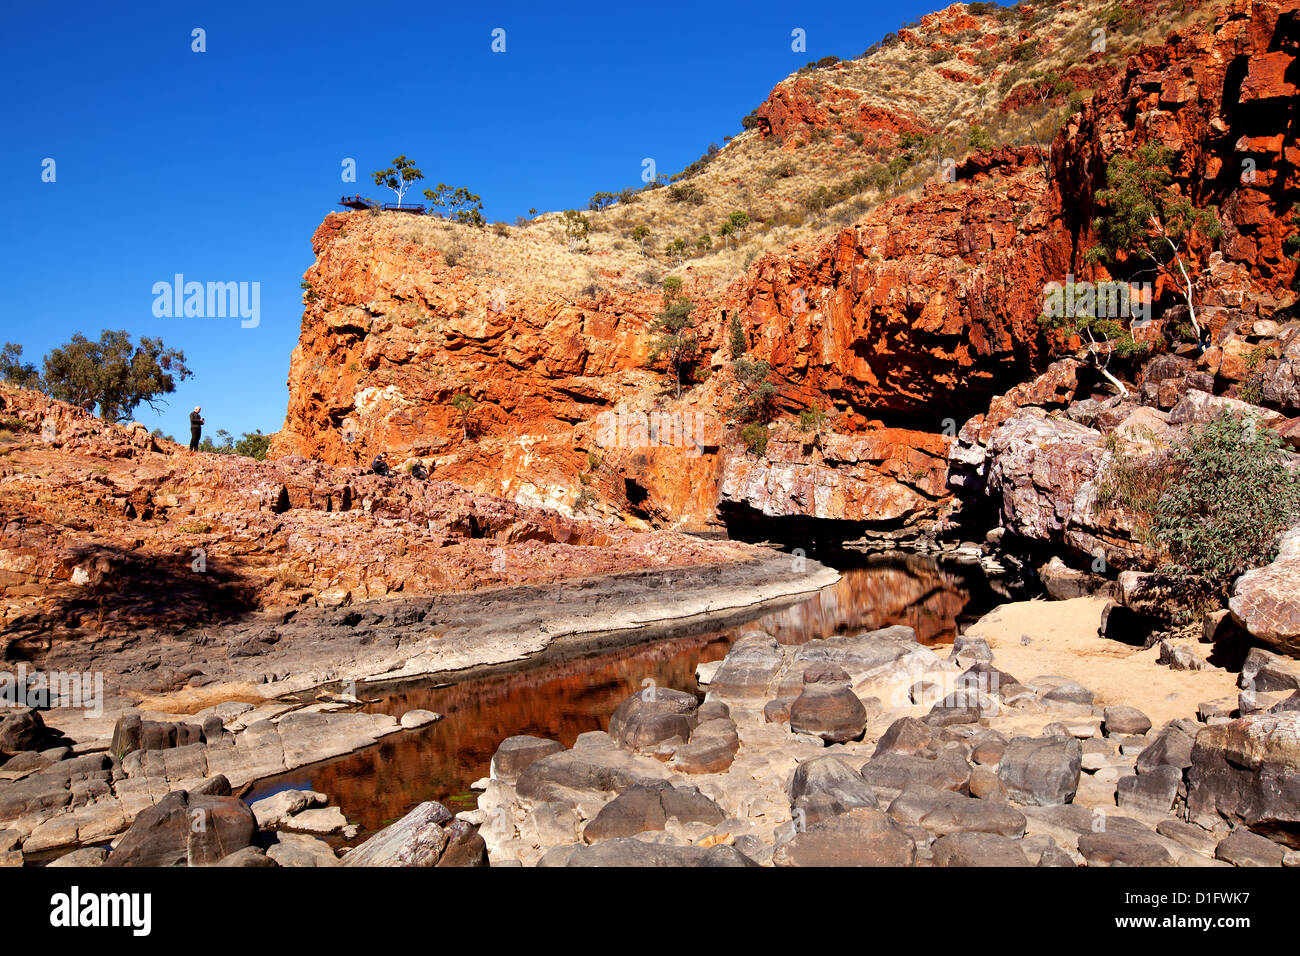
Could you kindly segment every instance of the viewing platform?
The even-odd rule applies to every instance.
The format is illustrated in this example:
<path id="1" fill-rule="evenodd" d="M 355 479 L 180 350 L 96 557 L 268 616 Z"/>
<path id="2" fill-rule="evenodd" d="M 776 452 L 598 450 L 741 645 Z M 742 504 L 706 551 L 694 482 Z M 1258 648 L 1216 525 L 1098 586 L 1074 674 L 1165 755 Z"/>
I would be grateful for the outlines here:
<path id="1" fill-rule="evenodd" d="M 338 204 L 353 209 L 364 210 L 378 208 L 384 211 L 392 211 L 419 214 L 425 214 L 426 210 L 423 204 L 407 204 L 391 203 L 379 204 L 371 200 L 356 195 L 352 197 L 342 196 Z"/>

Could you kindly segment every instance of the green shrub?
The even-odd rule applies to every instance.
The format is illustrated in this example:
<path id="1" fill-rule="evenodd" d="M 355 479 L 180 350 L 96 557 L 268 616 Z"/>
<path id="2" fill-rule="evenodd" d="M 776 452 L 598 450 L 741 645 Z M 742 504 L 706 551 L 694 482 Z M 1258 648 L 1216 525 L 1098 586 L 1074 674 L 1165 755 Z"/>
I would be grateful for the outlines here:
<path id="1" fill-rule="evenodd" d="M 817 435 L 824 426 L 827 419 L 826 413 L 819 408 L 815 402 L 798 413 L 799 428 L 801 432 L 812 432 Z"/>
<path id="2" fill-rule="evenodd" d="M 759 457 L 764 456 L 768 440 L 768 429 L 766 425 L 756 422 L 744 426 L 741 431 L 741 437 L 749 452 Z"/>
<path id="3" fill-rule="evenodd" d="M 1247 570 L 1267 564 L 1276 557 L 1278 536 L 1300 518 L 1300 477 L 1287 467 L 1287 455 L 1280 436 L 1251 417 L 1225 412 L 1203 426 L 1196 426 L 1171 454 L 1170 478 L 1155 506 L 1151 524 L 1151 539 L 1166 555 L 1165 570 L 1178 576 L 1199 578 L 1215 595 L 1225 596 L 1233 580 Z"/>
<path id="4" fill-rule="evenodd" d="M 767 378 L 771 373 L 771 366 L 766 361 L 756 361 L 743 356 L 732 361 L 732 370 L 736 388 L 731 414 L 743 422 L 765 422 L 770 418 L 777 389 Z"/>

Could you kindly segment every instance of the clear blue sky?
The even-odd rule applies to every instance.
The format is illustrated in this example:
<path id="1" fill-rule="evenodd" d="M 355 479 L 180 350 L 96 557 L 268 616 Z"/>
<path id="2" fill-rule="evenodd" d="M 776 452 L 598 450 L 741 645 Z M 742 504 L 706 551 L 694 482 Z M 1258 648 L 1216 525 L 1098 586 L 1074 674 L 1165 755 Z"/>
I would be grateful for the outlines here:
<path id="1" fill-rule="evenodd" d="M 0 40 L 0 174 L 5 185 L 0 340 L 20 342 L 32 362 L 79 330 L 96 339 L 103 327 L 156 336 L 184 351 L 195 376 L 181 385 L 160 415 L 142 406 L 137 419 L 183 438 L 189 408 L 202 404 L 209 431 L 275 431 L 283 422 L 288 364 L 301 322 L 301 275 L 312 262 L 309 237 L 343 192 L 382 195 L 368 175 L 402 152 L 416 160 L 429 181 L 468 186 L 483 197 L 487 217 L 509 221 L 526 212 L 582 206 L 594 191 L 639 185 L 642 157 L 655 157 L 659 173 L 675 173 L 730 133 L 780 79 L 813 58 L 857 56 L 886 33 L 940 5 L 937 0 L 800 6 L 766 0 L 723 5 L 575 4 L 373 5 L 329 2 L 109 3 L 8 4 Z M 260 326 L 245 330 L 237 318 L 155 318 L 152 286 L 178 273 L 190 280 L 261 283 Z M 357 184 L 340 181 L 345 157 L 357 160 Z M 506 30 L 506 53 L 492 53 L 492 30 Z M 206 30 L 206 53 L 191 52 L 194 28 Z M 794 28 L 806 31 L 807 52 L 790 50 Z M 55 160 L 55 182 L 41 182 L 44 159 Z"/>

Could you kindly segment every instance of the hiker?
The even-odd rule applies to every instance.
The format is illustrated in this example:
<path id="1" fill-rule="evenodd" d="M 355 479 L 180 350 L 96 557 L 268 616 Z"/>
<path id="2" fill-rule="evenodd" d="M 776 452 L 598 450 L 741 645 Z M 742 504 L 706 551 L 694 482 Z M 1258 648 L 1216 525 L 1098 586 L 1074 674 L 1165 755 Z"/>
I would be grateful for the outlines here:
<path id="1" fill-rule="evenodd" d="M 428 472 L 423 464 L 418 460 L 410 467 L 410 473 L 413 478 L 421 480 L 426 480 L 429 476 Z"/>
<path id="2" fill-rule="evenodd" d="M 387 461 L 387 456 L 385 452 L 381 452 L 373 459 L 371 467 L 374 474 L 385 477 L 389 477 L 392 473 Z"/>
<path id="3" fill-rule="evenodd" d="M 189 451 L 198 451 L 202 428 L 204 421 L 200 414 L 201 410 L 200 406 L 195 406 L 190 415 L 191 436 L 189 447 Z"/>

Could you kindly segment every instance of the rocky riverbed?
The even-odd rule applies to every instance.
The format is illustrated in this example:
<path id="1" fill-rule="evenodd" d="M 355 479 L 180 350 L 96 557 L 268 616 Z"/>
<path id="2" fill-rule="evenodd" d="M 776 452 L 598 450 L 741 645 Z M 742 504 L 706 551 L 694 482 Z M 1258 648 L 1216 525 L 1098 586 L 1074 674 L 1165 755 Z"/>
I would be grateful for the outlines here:
<path id="1" fill-rule="evenodd" d="M 1101 665 L 1107 640 L 1097 634 L 1103 602 L 1083 600 L 1056 603 L 1034 635 L 1015 633 L 1016 655 L 995 649 L 1009 638 L 991 614 L 983 637 L 961 637 L 947 653 L 919 645 L 905 626 L 784 646 L 761 630 L 744 637 L 710 676 L 705 699 L 657 687 L 627 699 L 612 715 L 607 732 L 583 734 L 571 749 L 541 738 L 511 737 L 497 752 L 477 810 L 459 816 L 480 825 L 493 865 L 610 865 L 1169 866 L 1300 865 L 1300 804 L 1294 791 L 1300 776 L 1300 672 L 1290 660 L 1261 657 L 1270 691 L 1260 687 L 1259 673 L 1202 672 L 1191 697 L 1240 689 L 1240 695 L 1205 701 L 1169 719 L 1169 686 L 1154 681 L 1138 688 Z M 1132 658 L 1126 666 L 1160 668 L 1157 650 L 1110 647 L 1111 656 Z M 1090 629 L 1098 646 L 1069 660 L 1058 646 Z M 1032 670 L 1038 652 L 1051 673 Z"/>
<path id="2" fill-rule="evenodd" d="M 723 660 L 699 665 L 699 694 L 649 683 L 614 707 L 603 730 L 580 733 L 571 745 L 538 736 L 511 736 L 496 749 L 476 809 L 456 813 L 430 800 L 357 843 L 357 825 L 325 792 L 289 787 L 250 801 L 239 797 L 253 780 L 434 723 L 439 715 L 418 709 L 397 716 L 354 712 L 345 701 L 225 703 L 172 722 L 121 717 L 106 748 L 79 746 L 29 714 L 10 715 L 0 728 L 0 747 L 13 754 L 0 769 L 0 859 L 9 865 L 54 860 L 53 865 L 353 866 L 358 865 L 640 865 L 1203 866 L 1300 864 L 1300 666 L 1256 647 L 1238 668 L 1183 666 L 1160 646 L 1123 645 L 1102 632 L 1107 600 L 1087 598 L 1002 605 L 948 645 L 924 646 L 906 624 L 797 641 L 781 626 L 746 627 Z M 1214 658 L 1214 634 L 1205 635 L 1201 653 Z M 197 833 L 184 824 L 197 814 L 208 823 Z"/>

